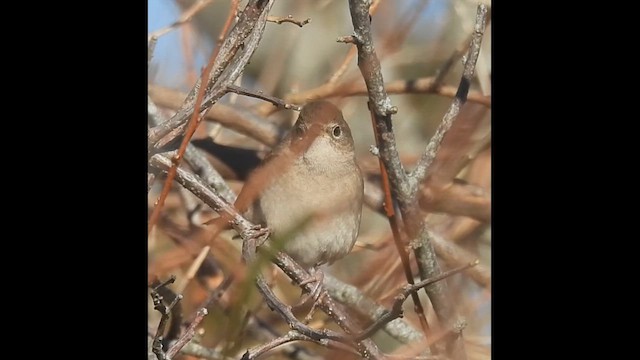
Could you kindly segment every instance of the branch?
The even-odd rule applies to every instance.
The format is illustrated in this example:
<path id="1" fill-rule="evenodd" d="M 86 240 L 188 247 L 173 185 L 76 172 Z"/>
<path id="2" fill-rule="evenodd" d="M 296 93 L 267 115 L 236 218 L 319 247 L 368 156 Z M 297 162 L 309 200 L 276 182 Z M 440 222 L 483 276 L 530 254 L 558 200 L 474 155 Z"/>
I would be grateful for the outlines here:
<path id="1" fill-rule="evenodd" d="M 286 334 L 261 345 L 259 345 L 247 350 L 241 358 L 243 360 L 252 360 L 281 345 L 295 341 L 306 341 L 313 342 L 326 347 L 337 349 L 348 352 L 353 355 L 359 355 L 358 353 L 353 351 L 353 349 L 344 346 L 344 344 L 338 343 L 327 339 L 317 340 L 302 334 L 295 330 L 291 330 Z"/>
<path id="2" fill-rule="evenodd" d="M 249 312 L 250 316 L 247 321 L 246 328 L 249 333 L 254 336 L 256 341 L 263 342 L 269 342 L 280 335 L 273 329 L 270 324 L 260 318 L 253 312 Z M 281 347 L 281 351 L 287 355 L 291 360 L 317 360 L 317 357 L 310 353 L 309 350 L 302 347 L 296 344 L 288 344 Z M 211 295 L 206 301 L 205 304 L 214 301 L 225 313 L 228 313 L 230 306 L 229 300 L 221 297 L 221 291 L 218 289 L 223 289 L 228 277 Z M 180 353 L 185 353 L 186 346 Z M 199 307 L 208 307 L 208 305 L 203 305 Z M 201 349 L 204 351 L 209 350 L 206 348 Z"/>
<path id="3" fill-rule="evenodd" d="M 427 185 L 421 187 L 420 194 L 420 204 L 422 209 L 428 212 L 437 213 L 445 213 L 453 215 L 464 216 L 486 223 L 490 223 L 491 219 L 491 198 L 485 194 L 478 193 L 477 189 L 471 186 L 454 183 L 441 189 L 440 187 Z"/>
<path id="4" fill-rule="evenodd" d="M 429 232 L 429 238 L 438 256 L 439 256 L 450 266 L 458 266 L 472 261 L 476 256 L 454 243 L 445 239 L 438 235 L 430 231 Z M 479 264 L 469 269 L 465 273 L 479 285 L 485 288 L 489 288 L 491 285 L 491 270 L 484 265 Z"/>
<path id="5" fill-rule="evenodd" d="M 465 58 L 463 74 L 457 93 L 441 124 L 427 146 L 423 155 L 418 165 L 409 177 L 415 182 L 421 183 L 428 174 L 429 168 L 435 158 L 439 146 L 444 136 L 457 116 L 462 105 L 466 100 L 480 49 L 481 42 L 486 23 L 487 6 L 481 3 L 477 8 L 475 28 L 468 54 Z M 426 224 L 418 222 L 420 228 L 415 245 L 415 252 L 421 279 L 436 275 L 440 272 L 435 254 L 433 237 Z M 435 311 L 439 318 L 447 329 L 458 328 L 459 323 L 464 323 L 463 319 L 457 318 L 447 290 L 446 284 L 442 282 L 425 288 L 432 302 Z M 450 332 L 445 338 L 447 354 L 455 360 L 466 360 L 467 356 L 464 347 L 464 342 L 461 331 Z M 419 196 L 414 193 L 414 200 Z M 413 221 L 407 223 L 412 226 Z M 411 210 L 405 209 L 408 214 Z M 412 204 L 412 208 L 417 205 Z"/>
<path id="6" fill-rule="evenodd" d="M 160 295 L 159 290 L 174 282 L 176 278 L 172 275 L 169 279 L 152 288 L 150 296 L 151 295 L 155 309 L 162 315 L 155 335 L 153 339 L 152 348 L 153 353 L 157 356 L 158 360 L 165 360 L 169 359 L 164 352 L 162 342 L 163 344 L 163 335 L 166 330 L 166 327 L 172 310 L 182 298 L 182 295 L 178 295 L 170 304 L 169 306 L 165 306 L 163 302 L 163 297 Z"/>
<path id="7" fill-rule="evenodd" d="M 454 183 L 449 186 L 444 188 L 437 187 L 427 182 L 420 187 L 419 201 L 421 208 L 425 211 L 433 213 L 444 213 L 456 216 L 465 216 L 486 223 L 490 223 L 491 219 L 491 200 L 488 195 L 480 193 L 473 187 Z M 364 202 L 368 207 L 381 214 L 386 215 L 385 211 L 383 207 L 385 203 L 384 199 L 385 195 L 379 185 L 370 180 L 365 180 Z"/>
<path id="8" fill-rule="evenodd" d="M 476 256 L 452 242 L 432 233 L 430 237 L 435 253 L 442 258 L 449 267 L 456 267 L 471 262 Z M 451 203 L 447 205 L 442 204 L 443 208 L 437 207 L 438 211 L 446 212 L 450 214 L 468 216 L 481 220 L 488 207 L 489 215 L 488 219 L 490 222 L 490 203 L 485 203 L 486 197 L 477 197 L 477 200 L 468 200 L 476 202 L 477 208 L 477 214 L 468 212 L 472 209 L 458 211 L 457 207 L 464 205 L 464 199 L 460 199 L 448 197 L 446 201 Z M 366 205 L 380 214 L 385 215 L 385 211 L 383 205 L 384 194 L 378 185 L 369 181 L 365 181 L 365 195 L 364 200 Z M 468 269 L 465 273 L 480 286 L 485 288 L 490 286 L 491 280 L 490 270 L 484 265 L 480 264 L 472 268 Z M 436 204 L 445 202 L 444 198 Z"/>
<path id="9" fill-rule="evenodd" d="M 247 220 L 236 211 L 234 207 L 225 201 L 213 191 L 198 177 L 178 167 L 175 180 L 199 198 L 216 212 L 225 214 L 230 218 L 229 222 L 240 235 L 243 240 L 243 257 L 249 264 L 255 257 L 256 239 L 260 238 L 260 242 L 265 241 L 269 234 Z M 288 321 L 290 326 L 307 336 L 321 338 L 327 338 L 340 341 L 345 339 L 345 337 L 326 329 L 320 332 L 310 328 L 295 319 L 288 309 L 276 299 L 266 295 L 265 300 Z M 278 253 L 273 262 L 279 267 L 297 284 L 305 283 L 302 287 L 306 292 L 311 292 L 314 288 L 312 277 L 286 254 Z M 326 290 L 322 290 L 318 306 L 342 328 L 349 334 L 354 334 L 358 332 L 358 328 L 326 292 Z M 378 348 L 369 338 L 357 343 L 358 351 L 362 356 L 378 359 L 382 356 Z M 168 171 L 171 166 L 171 159 L 162 154 L 154 154 L 150 160 L 150 165 L 164 171 Z M 270 294 L 271 290 L 258 274 L 257 281 L 259 289 L 265 294 Z"/>
<path id="10" fill-rule="evenodd" d="M 201 115 L 206 112 L 214 104 L 227 92 L 226 86 L 234 83 L 237 78 L 242 72 L 256 49 L 262 37 L 268 12 L 272 7 L 274 0 L 249 0 L 237 23 L 232 29 L 220 47 L 220 51 L 214 62 L 212 71 L 207 82 L 202 107 L 197 108 Z M 203 81 L 199 80 L 189 93 L 183 104 L 173 117 L 150 131 L 148 141 L 150 147 L 160 148 L 178 136 L 195 110 L 195 99 Z"/>
<path id="11" fill-rule="evenodd" d="M 295 318 L 290 307 L 280 302 L 260 274 L 256 275 L 256 282 L 259 290 L 263 295 L 269 307 L 280 314 L 287 322 L 291 328 L 312 339 L 318 341 L 325 339 L 351 344 L 351 339 L 327 329 L 319 331 L 312 329 Z M 312 278 L 306 271 L 285 253 L 280 252 L 275 255 L 274 263 L 279 267 L 299 286 L 305 291 L 311 293 L 314 289 Z M 342 310 L 330 297 L 322 287 L 318 301 L 318 306 L 344 330 L 349 334 L 355 333 L 356 327 Z M 247 263 L 253 263 L 256 258 L 256 237 L 243 237 L 243 257 Z M 369 356 L 380 359 L 381 355 L 375 343 L 369 340 L 364 340 L 356 344 L 359 353 L 364 357 Z M 265 241 L 267 237 L 263 237 L 260 242 Z"/>
<path id="12" fill-rule="evenodd" d="M 205 347 L 195 342 L 192 342 L 187 344 L 180 350 L 180 354 L 187 355 L 195 357 L 204 359 L 217 360 L 236 360 L 231 357 L 225 356 L 218 350 Z"/>
<path id="13" fill-rule="evenodd" d="M 195 328 L 200 324 L 203 319 L 208 313 L 207 308 L 201 308 L 197 313 L 195 320 L 191 323 L 186 331 L 181 338 L 177 340 L 175 344 L 170 348 L 166 355 L 168 359 L 172 359 L 195 335 Z"/>
<path id="14" fill-rule="evenodd" d="M 383 161 L 378 160 L 381 174 L 382 189 L 384 194 L 384 200 L 383 207 L 390 226 L 392 231 L 394 243 L 397 251 L 400 256 L 405 276 L 410 285 L 414 284 L 414 277 L 411 268 L 409 256 L 400 233 L 400 229 L 399 220 L 396 214 L 395 204 L 393 200 L 392 192 L 386 167 Z M 422 330 L 426 338 L 430 338 L 430 328 L 421 302 L 417 292 L 411 294 L 414 305 L 414 309 L 418 316 Z M 372 112 L 370 112 L 376 142 L 380 144 L 380 134 L 376 125 L 376 119 Z"/>
<path id="15" fill-rule="evenodd" d="M 205 120 L 215 122 L 220 124 L 227 128 L 248 136 L 266 145 L 272 146 L 276 144 L 282 135 L 281 129 L 276 125 L 268 121 L 264 118 L 258 116 L 247 110 L 224 104 L 217 103 L 205 116 Z M 163 87 L 154 85 L 148 85 L 148 89 L 149 95 L 157 105 L 175 110 L 180 108 L 187 94 L 178 91 Z"/>
<path id="16" fill-rule="evenodd" d="M 289 94 L 284 97 L 284 101 L 295 103 L 305 103 L 313 100 L 317 100 L 335 97 L 342 97 L 363 96 L 368 95 L 366 84 L 358 83 L 344 82 L 340 84 L 329 83 L 307 90 Z M 457 87 L 448 85 L 438 84 L 438 75 L 435 76 L 423 77 L 412 79 L 402 79 L 393 81 L 387 84 L 387 90 L 388 94 L 432 94 L 452 98 L 456 97 Z M 475 90 L 468 93 L 467 100 L 471 103 L 476 103 L 491 109 L 492 103 L 491 96 L 487 96 L 480 92 Z M 269 114 L 272 110 L 265 107 L 261 107 L 259 112 L 264 115 Z M 340 42 L 351 42 L 352 36 L 348 36 L 339 38 Z"/>
<path id="17" fill-rule="evenodd" d="M 385 89 L 379 62 L 373 44 L 370 26 L 370 19 L 368 10 L 369 2 L 353 0 L 349 0 L 350 11 L 354 28 L 353 38 L 358 49 L 358 66 L 365 81 L 369 96 L 369 106 L 374 117 L 376 136 L 376 141 L 379 151 L 379 156 L 388 172 L 389 179 L 403 218 L 408 237 L 413 240 L 420 275 L 423 280 L 432 277 L 437 276 L 441 273 L 426 225 L 420 212 L 417 196 L 418 188 L 417 176 L 407 176 L 400 161 L 392 128 L 391 116 L 398 110 L 392 106 Z M 438 318 L 448 327 L 454 322 L 452 308 L 445 283 L 441 282 L 425 287 Z M 461 336 L 447 337 L 447 353 L 455 360 L 466 360 L 466 354 Z M 458 90 L 457 98 L 466 98 L 470 83 L 466 82 Z M 478 21 L 483 19 L 487 9 L 482 3 L 478 8 Z"/>
<path id="18" fill-rule="evenodd" d="M 333 75 L 332 75 L 327 83 L 329 85 L 334 84 L 343 76 L 352 60 L 356 56 L 357 52 L 355 47 L 351 47 L 340 65 Z M 371 5 L 369 12 L 372 17 L 376 12 L 379 7 L 381 0 L 374 0 Z M 366 88 L 365 93 L 366 95 Z"/>
<path id="19" fill-rule="evenodd" d="M 302 27 L 307 24 L 311 22 L 311 18 L 308 18 L 302 21 L 294 19 L 292 15 L 288 15 L 287 17 L 269 16 L 268 15 L 267 21 L 279 24 L 287 22 L 288 23 L 292 23 L 297 25 L 300 27 Z"/>
<path id="20" fill-rule="evenodd" d="M 214 191 L 199 177 L 181 168 L 177 168 L 175 180 L 201 200 L 208 206 L 218 213 L 226 213 L 232 216 L 232 221 L 236 227 L 240 228 L 248 236 L 253 234 L 255 226 L 243 217 L 238 214 L 234 207 Z M 170 169 L 172 162 L 170 158 L 163 154 L 154 154 L 150 160 L 150 165 L 166 172 Z"/>
<path id="21" fill-rule="evenodd" d="M 262 293 L 269 308 L 277 312 L 288 323 L 289 327 L 296 331 L 302 335 L 318 342 L 324 339 L 339 341 L 348 344 L 351 342 L 347 337 L 334 331 L 326 329 L 320 330 L 316 330 L 306 325 L 297 319 L 293 313 L 290 306 L 288 306 L 279 301 L 277 297 L 260 274 L 256 274 L 256 281 L 259 291 Z M 243 256 L 248 260 L 254 261 L 255 257 L 250 254 L 252 250 L 248 246 L 246 251 L 243 243 Z M 245 244 L 250 242 L 245 241 Z"/>
<path id="22" fill-rule="evenodd" d="M 148 222 L 148 233 L 150 234 L 159 217 L 165 201 L 172 186 L 176 171 L 191 139 L 202 120 L 203 114 L 193 111 L 188 124 L 185 135 L 182 139 L 177 154 L 173 159 L 173 163 L 171 168 L 168 172 L 163 188 L 150 216 Z M 201 83 L 210 78 L 210 74 L 214 70 L 214 66 L 221 48 L 218 44 L 213 51 L 207 64 L 201 75 L 200 79 Z M 234 17 L 234 12 L 232 8 L 228 14 L 227 19 L 220 33 L 219 42 L 223 39 Z M 194 106 L 196 109 L 200 109 L 205 93 L 205 86 L 198 89 Z"/>
<path id="23" fill-rule="evenodd" d="M 301 106 L 293 104 L 287 104 L 284 100 L 274 97 L 266 95 L 261 92 L 255 92 L 251 90 L 240 87 L 232 84 L 227 86 L 227 90 L 236 94 L 243 95 L 260 99 L 271 103 L 279 108 L 288 109 L 292 109 L 297 111 L 301 111 Z"/>
<path id="24" fill-rule="evenodd" d="M 381 317 L 387 310 L 370 298 L 366 297 L 359 289 L 354 286 L 344 283 L 337 279 L 325 273 L 323 285 L 326 289 L 335 300 L 348 306 L 362 315 L 367 317 L 372 321 Z M 424 335 L 415 329 L 408 323 L 402 319 L 395 319 L 383 326 L 382 330 L 395 339 L 400 342 L 406 344 L 416 341 L 425 341 Z"/>
<path id="25" fill-rule="evenodd" d="M 215 169 L 207 159 L 205 154 L 193 145 L 188 143 L 183 157 L 196 173 L 203 177 L 207 184 L 216 190 L 229 202 L 234 201 L 236 196 L 222 177 Z M 155 126 L 161 123 L 163 118 L 155 103 L 153 101 L 150 95 L 148 97 L 148 111 L 150 123 Z"/>
<path id="26" fill-rule="evenodd" d="M 469 49 L 464 61 L 464 68 L 458 89 L 452 102 L 436 132 L 429 142 L 418 164 L 410 176 L 415 178 L 418 182 L 422 182 L 427 176 L 428 170 L 436 155 L 440 144 L 446 133 L 451 127 L 462 107 L 467 100 L 467 97 L 474 73 L 480 50 L 482 39 L 486 25 L 487 6 L 482 4 L 478 6 L 474 31 Z"/>
<path id="27" fill-rule="evenodd" d="M 334 97 L 343 97 L 362 96 L 369 95 L 365 84 L 360 83 L 352 84 L 349 82 L 344 82 L 340 84 L 330 83 L 324 84 L 318 87 L 296 93 L 286 95 L 284 99 L 289 102 L 298 103 L 302 103 L 310 101 Z M 458 87 L 447 85 L 438 84 L 438 75 L 435 76 L 423 77 L 412 79 L 401 79 L 390 82 L 386 86 L 388 94 L 431 94 L 454 98 Z M 469 102 L 476 103 L 491 108 L 491 96 L 487 96 L 478 91 L 470 91 L 467 98 Z M 352 43 L 353 36 L 340 37 L 338 42 Z"/>
<path id="28" fill-rule="evenodd" d="M 153 32 L 149 36 L 150 40 L 155 38 L 156 40 L 160 37 L 182 25 L 191 21 L 194 16 L 208 5 L 214 1 L 212 0 L 200 0 L 195 2 L 192 6 L 183 12 L 179 19 L 170 25 L 166 27 Z"/>
<path id="29" fill-rule="evenodd" d="M 380 329 L 393 320 L 402 316 L 403 311 L 402 306 L 410 294 L 413 294 L 422 288 L 451 276 L 478 264 L 478 260 L 475 261 L 458 268 L 442 273 L 432 278 L 424 280 L 412 285 L 410 284 L 405 286 L 399 295 L 396 296 L 390 311 L 387 311 L 364 331 L 355 337 L 356 339 L 360 340 L 371 336 Z"/>

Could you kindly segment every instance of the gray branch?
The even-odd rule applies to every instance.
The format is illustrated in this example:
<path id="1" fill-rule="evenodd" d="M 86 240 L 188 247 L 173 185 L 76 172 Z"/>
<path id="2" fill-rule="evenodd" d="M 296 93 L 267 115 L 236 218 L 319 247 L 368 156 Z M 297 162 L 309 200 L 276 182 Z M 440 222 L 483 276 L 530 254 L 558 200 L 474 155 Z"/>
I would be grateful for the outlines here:
<path id="1" fill-rule="evenodd" d="M 201 178 L 181 168 L 177 168 L 175 180 L 191 192 L 218 213 L 225 214 L 229 217 L 230 223 L 243 239 L 243 256 L 249 264 L 255 258 L 256 239 L 260 238 L 260 243 L 266 240 L 269 234 L 250 222 L 236 211 L 234 207 L 207 186 Z M 278 311 L 288 322 L 292 328 L 307 336 L 319 339 L 325 338 L 330 340 L 345 341 L 345 337 L 335 332 L 325 329 L 318 331 L 310 328 L 297 320 L 286 306 L 270 296 L 264 296 L 271 309 Z M 313 278 L 303 268 L 284 253 L 279 252 L 274 259 L 274 263 L 279 267 L 297 284 L 305 283 L 301 287 L 308 292 L 314 291 Z M 360 330 L 352 321 L 338 304 L 333 301 L 326 290 L 322 290 L 318 306 L 342 328 L 349 334 L 356 334 Z M 357 343 L 357 350 L 362 356 L 377 359 L 383 357 L 375 343 L 368 338 Z M 170 158 L 163 154 L 154 154 L 150 160 L 150 165 L 166 172 L 171 168 L 172 162 Z M 262 293 L 268 295 L 272 292 L 259 274 L 257 284 Z"/>
<path id="2" fill-rule="evenodd" d="M 409 284 L 405 285 L 401 292 L 395 297 L 391 310 L 387 310 L 378 318 L 365 330 L 360 334 L 356 336 L 356 339 L 363 339 L 372 336 L 377 331 L 384 327 L 392 321 L 402 316 L 403 311 L 402 306 L 409 296 L 411 294 L 416 293 L 419 289 L 444 279 L 460 272 L 466 269 L 474 266 L 478 264 L 478 260 L 460 267 L 440 274 L 432 278 L 421 281 L 415 284 Z"/>
<path id="3" fill-rule="evenodd" d="M 368 91 L 370 107 L 374 114 L 379 134 L 384 140 L 380 145 L 380 155 L 390 173 L 390 179 L 395 189 L 399 190 L 399 197 L 411 193 L 411 188 L 407 187 L 409 183 L 397 150 L 394 133 L 392 132 L 391 115 L 397 113 L 397 108 L 393 106 L 384 86 L 380 63 L 377 57 L 370 29 L 370 20 L 369 11 L 370 1 L 349 0 L 350 11 L 354 28 L 354 33 L 351 37 L 351 41 L 355 44 L 358 50 L 358 66 L 361 72 Z"/>
<path id="4" fill-rule="evenodd" d="M 231 202 L 235 201 L 236 196 L 221 176 L 210 163 L 203 152 L 192 144 L 188 144 L 184 154 L 184 158 L 192 169 L 202 177 L 207 184 L 219 192 L 227 202 Z M 155 103 L 152 100 L 150 96 L 148 96 L 148 107 L 149 121 L 155 126 L 161 123 L 163 119 L 161 114 Z M 151 177 L 149 177 L 149 188 L 150 190 Z"/>
<path id="5" fill-rule="evenodd" d="M 266 23 L 267 16 L 275 0 L 250 0 L 241 14 L 238 21 L 223 42 L 213 65 L 213 69 L 207 82 L 202 105 L 199 110 L 202 117 L 228 90 L 227 86 L 232 85 L 244 69 L 257 47 L 262 37 Z M 152 129 L 149 133 L 149 146 L 159 148 L 180 135 L 194 111 L 196 97 L 201 84 L 200 78 L 186 98 L 182 107 L 172 118 Z"/>
<path id="6" fill-rule="evenodd" d="M 413 176 L 406 175 L 398 154 L 394 134 L 392 128 L 391 115 L 398 111 L 391 104 L 385 89 L 380 64 L 375 52 L 371 34 L 369 9 L 370 1 L 348 0 L 354 29 L 354 33 L 350 40 L 356 44 L 358 51 L 358 66 L 365 81 L 370 99 L 369 103 L 378 135 L 377 140 L 380 158 L 387 170 L 392 189 L 398 203 L 407 234 L 413 240 L 420 276 L 422 280 L 439 276 L 441 272 L 426 224 L 423 219 L 418 202 L 418 179 L 423 179 L 420 174 L 425 171 L 429 164 L 419 166 Z M 445 124 L 441 126 L 444 130 L 431 141 L 425 152 L 425 157 L 435 157 L 441 138 L 450 126 L 460 106 L 455 104 L 465 100 L 470 86 L 470 81 L 475 65 L 479 49 L 479 42 L 483 33 L 487 9 L 486 5 L 480 4 L 478 8 L 474 38 L 467 57 L 463 78 L 454 101 L 455 112 L 445 116 Z M 456 321 L 445 282 L 438 282 L 424 287 L 432 303 L 437 316 L 447 329 Z M 466 360 L 466 355 L 462 335 L 458 332 L 453 336 L 446 336 L 446 352 L 455 360 Z M 473 45 L 477 43 L 477 50 Z"/>
<path id="7" fill-rule="evenodd" d="M 360 355 L 351 348 L 347 347 L 343 344 L 332 341 L 328 339 L 324 339 L 318 340 L 307 336 L 295 330 L 291 330 L 286 334 L 270 341 L 264 344 L 259 345 L 247 350 L 240 360 L 253 360 L 273 349 L 279 346 L 295 341 L 306 341 L 313 342 L 326 347 L 342 350 L 356 356 Z"/>
<path id="8" fill-rule="evenodd" d="M 429 142 L 418 164 L 410 176 L 415 178 L 418 182 L 422 182 L 427 176 L 429 167 L 435 158 L 440 144 L 446 133 L 452 126 L 466 100 L 475 70 L 481 46 L 482 39 L 486 25 L 487 6 L 482 4 L 478 6 L 475 24 L 470 46 L 464 62 L 464 69 L 456 95 L 453 100 L 436 132 Z"/>
<path id="9" fill-rule="evenodd" d="M 266 145 L 272 146 L 276 144 L 282 135 L 282 131 L 278 126 L 255 114 L 245 109 L 229 105 L 218 103 L 206 114 L 204 120 L 215 122 L 239 133 L 252 138 Z M 149 85 L 148 88 L 149 95 L 158 106 L 164 107 L 176 110 L 180 108 L 184 99 L 187 94 L 174 90 L 155 85 Z"/>
<path id="10" fill-rule="evenodd" d="M 333 298 L 340 302 L 349 306 L 350 308 L 367 317 L 372 321 L 381 317 L 387 310 L 373 300 L 365 296 L 358 288 L 340 281 L 330 275 L 325 274 L 323 283 L 326 289 Z M 416 341 L 425 341 L 423 334 L 415 329 L 403 319 L 395 319 L 384 326 L 382 330 L 395 339 L 405 344 Z"/>

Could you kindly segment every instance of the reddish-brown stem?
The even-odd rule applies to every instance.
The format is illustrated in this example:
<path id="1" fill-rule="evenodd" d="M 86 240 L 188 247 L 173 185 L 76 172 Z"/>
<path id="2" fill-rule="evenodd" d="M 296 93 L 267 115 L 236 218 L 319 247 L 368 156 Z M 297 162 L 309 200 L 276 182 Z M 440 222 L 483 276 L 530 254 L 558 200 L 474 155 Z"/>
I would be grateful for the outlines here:
<path id="1" fill-rule="evenodd" d="M 384 201 L 383 206 L 391 228 L 395 245 L 400 256 L 406 278 L 409 284 L 413 285 L 414 281 L 409 260 L 409 256 L 402 241 L 398 225 L 398 221 L 396 216 L 389 178 L 383 161 L 379 158 L 379 163 L 380 167 L 382 186 L 384 194 Z M 414 303 L 414 309 L 418 316 L 421 326 L 426 338 L 429 339 L 429 335 L 430 329 L 421 303 L 417 292 L 412 292 L 411 296 Z M 380 146 L 379 133 L 375 121 L 375 116 L 368 102 L 371 115 L 372 125 L 377 146 Z"/>
<path id="2" fill-rule="evenodd" d="M 148 234 L 150 234 L 160 215 L 161 210 L 167 197 L 176 174 L 178 166 L 189 143 L 198 126 L 202 120 L 201 112 L 194 111 L 187 128 L 183 139 L 178 150 L 177 154 L 172 160 L 172 165 L 169 171 L 161 193 L 155 205 L 148 224 Z M 220 50 L 220 46 L 232 22 L 239 0 L 233 0 L 229 14 L 218 38 L 218 42 L 212 54 L 206 67 L 203 71 L 201 77 L 201 85 L 198 91 L 197 97 L 195 102 L 194 109 L 200 109 L 204 96 L 207 81 L 213 68 L 215 60 Z"/>

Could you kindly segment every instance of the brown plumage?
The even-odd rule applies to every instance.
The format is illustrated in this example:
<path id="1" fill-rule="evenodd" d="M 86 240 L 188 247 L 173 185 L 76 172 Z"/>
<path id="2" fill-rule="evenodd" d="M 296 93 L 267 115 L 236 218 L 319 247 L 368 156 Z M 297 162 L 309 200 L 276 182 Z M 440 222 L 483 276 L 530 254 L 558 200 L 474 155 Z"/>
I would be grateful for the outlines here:
<path id="1" fill-rule="evenodd" d="M 326 101 L 316 101 L 308 104 L 302 109 L 296 122 L 289 132 L 248 178 L 234 205 L 238 211 L 254 222 L 269 227 L 273 238 L 284 241 L 283 250 L 303 266 L 308 268 L 327 263 L 331 263 L 347 254 L 353 247 L 359 230 L 363 193 L 363 180 L 355 158 L 354 144 L 350 129 L 338 107 Z"/>

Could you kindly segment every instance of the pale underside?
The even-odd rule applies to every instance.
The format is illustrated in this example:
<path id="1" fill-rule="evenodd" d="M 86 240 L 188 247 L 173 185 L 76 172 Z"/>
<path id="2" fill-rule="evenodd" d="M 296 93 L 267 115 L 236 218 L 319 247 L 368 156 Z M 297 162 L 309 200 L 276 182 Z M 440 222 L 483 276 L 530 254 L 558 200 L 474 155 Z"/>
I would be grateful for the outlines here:
<path id="1" fill-rule="evenodd" d="M 352 249 L 357 237 L 361 219 L 363 184 L 359 169 L 355 161 L 355 157 L 344 157 L 344 153 L 337 152 L 327 136 L 319 136 L 303 155 L 292 163 L 293 171 L 282 171 L 263 191 L 247 215 L 254 221 L 268 226 L 275 240 L 284 242 L 283 250 L 299 263 L 306 268 L 332 262 L 344 256 Z M 310 163 L 326 165 L 310 167 Z"/>

